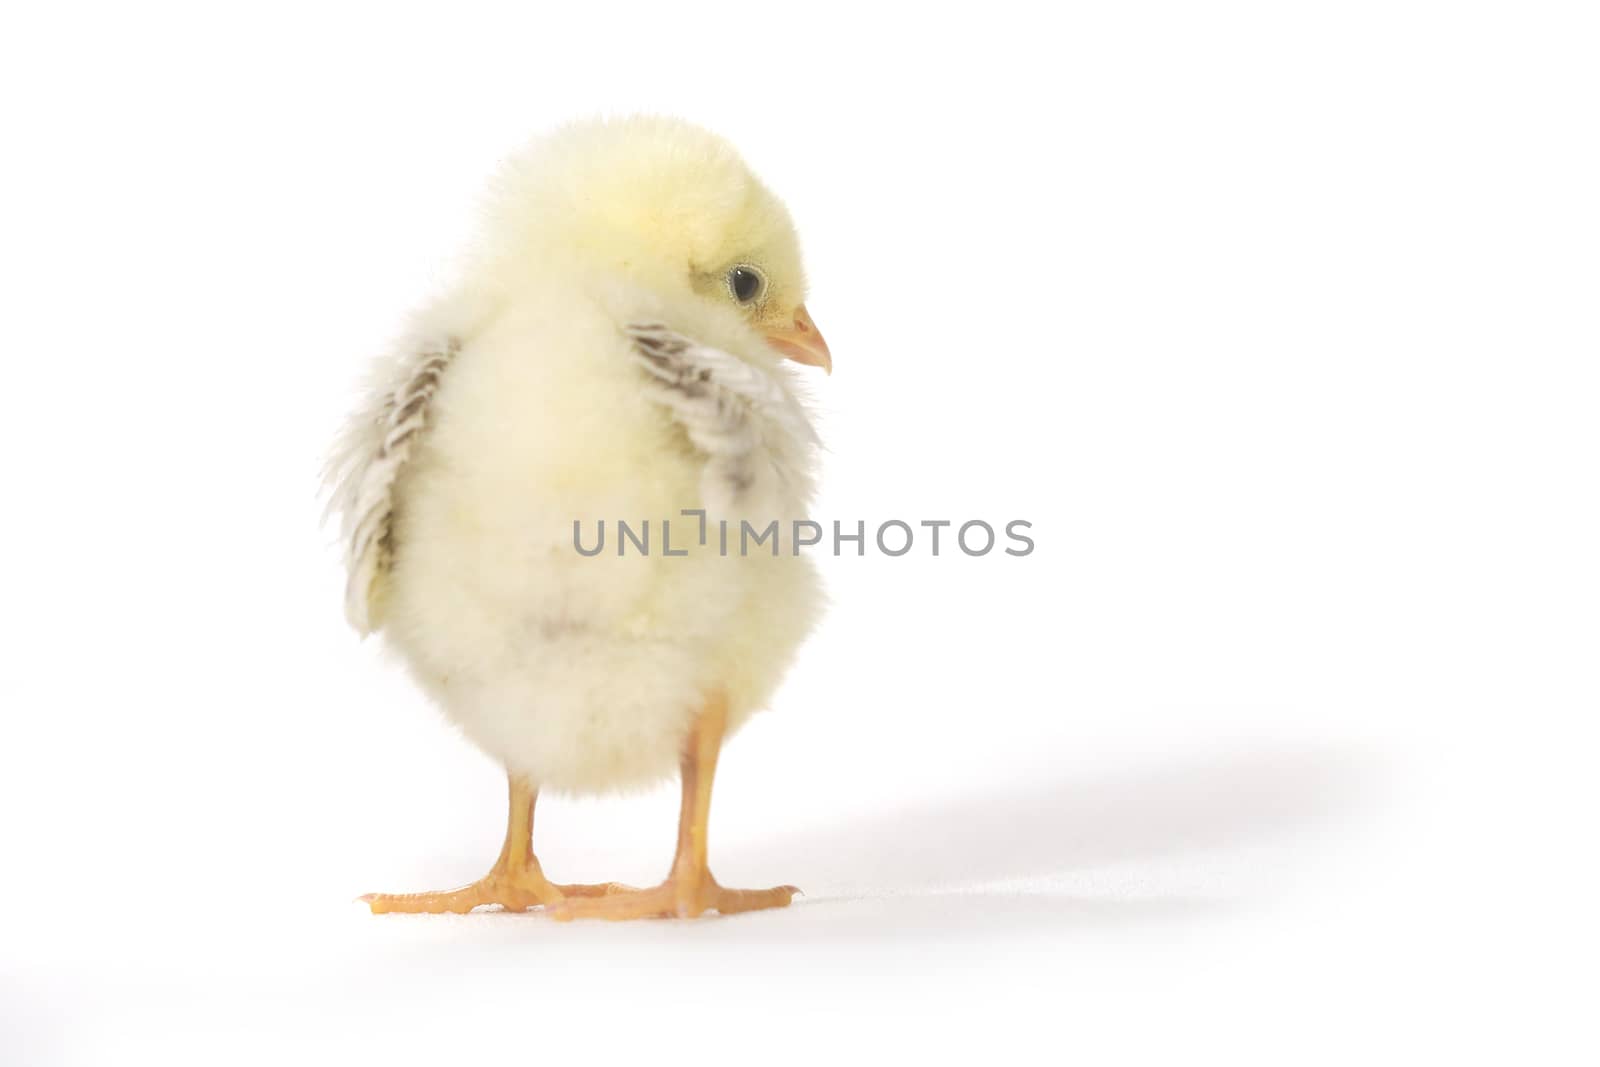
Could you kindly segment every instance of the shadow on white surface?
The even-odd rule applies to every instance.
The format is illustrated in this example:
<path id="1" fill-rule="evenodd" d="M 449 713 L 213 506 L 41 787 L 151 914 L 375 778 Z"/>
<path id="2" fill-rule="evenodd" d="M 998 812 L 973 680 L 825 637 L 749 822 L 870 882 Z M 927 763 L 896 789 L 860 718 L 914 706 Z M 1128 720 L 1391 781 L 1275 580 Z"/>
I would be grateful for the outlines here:
<path id="1" fill-rule="evenodd" d="M 814 903 L 897 893 L 993 891 L 994 885 L 1075 879 L 1094 869 L 1137 865 L 1152 875 L 1182 859 L 1249 846 L 1313 829 L 1359 806 L 1374 775 L 1368 761 L 1347 749 L 1298 748 L 1229 754 L 1084 779 L 1033 783 L 950 801 L 938 806 L 868 816 L 829 827 L 752 842 L 737 848 L 741 869 L 793 872 L 800 885 L 815 887 Z"/>

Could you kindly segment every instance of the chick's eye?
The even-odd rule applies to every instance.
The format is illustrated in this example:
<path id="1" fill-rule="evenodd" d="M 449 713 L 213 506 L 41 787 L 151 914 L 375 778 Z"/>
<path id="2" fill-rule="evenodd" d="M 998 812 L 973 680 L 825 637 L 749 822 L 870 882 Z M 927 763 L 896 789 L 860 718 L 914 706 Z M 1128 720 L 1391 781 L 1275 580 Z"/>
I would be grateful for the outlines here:
<path id="1" fill-rule="evenodd" d="M 762 294 L 765 288 L 765 279 L 756 269 L 748 266 L 737 266 L 728 271 L 727 280 L 729 290 L 737 301 L 742 304 L 749 304 L 757 300 Z"/>

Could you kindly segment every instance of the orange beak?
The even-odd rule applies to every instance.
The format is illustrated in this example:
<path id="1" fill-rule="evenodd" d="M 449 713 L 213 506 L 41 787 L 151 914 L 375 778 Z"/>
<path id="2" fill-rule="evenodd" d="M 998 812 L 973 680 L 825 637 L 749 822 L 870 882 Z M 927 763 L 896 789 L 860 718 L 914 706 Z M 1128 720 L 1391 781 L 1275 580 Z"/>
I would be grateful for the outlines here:
<path id="1" fill-rule="evenodd" d="M 799 363 L 821 367 L 831 376 L 832 359 L 828 346 L 803 305 L 795 310 L 792 326 L 769 330 L 765 334 L 767 341 L 782 355 Z"/>

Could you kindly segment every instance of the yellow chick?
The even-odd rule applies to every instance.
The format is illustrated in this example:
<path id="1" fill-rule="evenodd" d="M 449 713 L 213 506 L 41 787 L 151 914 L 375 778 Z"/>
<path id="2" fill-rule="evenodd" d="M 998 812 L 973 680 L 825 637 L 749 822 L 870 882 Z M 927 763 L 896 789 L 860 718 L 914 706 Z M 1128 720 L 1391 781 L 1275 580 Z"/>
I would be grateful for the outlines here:
<path id="1" fill-rule="evenodd" d="M 771 540 L 750 542 L 774 521 L 785 540 L 811 497 L 816 444 L 787 361 L 831 368 L 831 354 L 804 307 L 805 284 L 796 236 L 786 210 L 721 138 L 678 120 L 641 118 L 571 125 L 539 141 L 507 165 L 490 192 L 480 238 L 454 287 L 416 317 L 402 344 L 375 365 L 367 398 L 345 426 L 329 469 L 348 556 L 347 616 L 360 633 L 380 633 L 443 712 L 509 773 L 510 817 L 504 848 L 488 875 L 455 891 L 364 896 L 374 912 L 465 912 L 492 903 L 513 911 L 543 906 L 554 918 L 688 916 L 787 906 L 795 887 L 739 891 L 718 886 L 707 865 L 706 829 L 713 776 L 722 741 L 768 700 L 820 609 L 819 585 L 808 559 Z M 558 885 L 545 878 L 531 845 L 533 811 L 539 788 L 595 793 L 657 781 L 679 769 L 683 792 L 676 857 L 661 886 Z"/>

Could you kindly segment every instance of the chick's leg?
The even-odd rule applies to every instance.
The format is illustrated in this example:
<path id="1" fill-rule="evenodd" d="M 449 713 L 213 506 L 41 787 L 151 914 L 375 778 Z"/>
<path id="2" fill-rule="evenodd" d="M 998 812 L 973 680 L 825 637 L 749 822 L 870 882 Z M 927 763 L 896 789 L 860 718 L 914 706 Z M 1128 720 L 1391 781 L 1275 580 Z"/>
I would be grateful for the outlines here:
<path id="1" fill-rule="evenodd" d="M 509 911 L 526 910 L 537 905 L 555 905 L 568 896 L 598 895 L 608 892 L 624 891 L 629 887 L 604 885 L 556 885 L 547 880 L 532 849 L 532 828 L 537 792 L 525 779 L 510 775 L 508 828 L 502 851 L 490 872 L 478 881 L 454 890 L 404 894 L 369 894 L 360 898 L 376 914 L 391 912 L 414 913 L 469 912 L 480 905 L 497 904 Z"/>
<path id="2" fill-rule="evenodd" d="M 569 899 L 548 909 L 555 919 L 596 918 L 615 920 L 654 917 L 694 917 L 712 909 L 723 914 L 787 906 L 798 889 L 792 885 L 760 890 L 727 889 L 717 884 L 707 864 L 707 829 L 712 785 L 725 729 L 727 710 L 726 697 L 719 694 L 706 701 L 690 734 L 682 760 L 682 796 L 677 846 L 672 869 L 666 881 L 653 889 L 612 891 L 589 899 Z"/>

